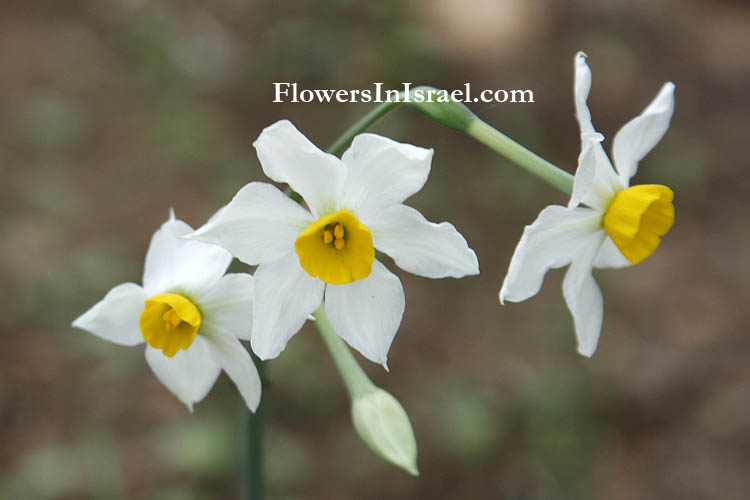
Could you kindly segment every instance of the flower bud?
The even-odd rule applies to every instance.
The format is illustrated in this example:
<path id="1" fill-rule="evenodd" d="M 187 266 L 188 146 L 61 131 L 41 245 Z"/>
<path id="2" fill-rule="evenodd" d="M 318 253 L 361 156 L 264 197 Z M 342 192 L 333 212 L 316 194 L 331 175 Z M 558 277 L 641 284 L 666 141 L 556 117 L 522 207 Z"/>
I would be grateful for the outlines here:
<path id="1" fill-rule="evenodd" d="M 352 404 L 352 415 L 354 427 L 365 442 L 376 454 L 413 475 L 419 475 L 416 465 L 417 447 L 409 417 L 399 402 L 390 393 L 378 388 L 355 397 Z"/>

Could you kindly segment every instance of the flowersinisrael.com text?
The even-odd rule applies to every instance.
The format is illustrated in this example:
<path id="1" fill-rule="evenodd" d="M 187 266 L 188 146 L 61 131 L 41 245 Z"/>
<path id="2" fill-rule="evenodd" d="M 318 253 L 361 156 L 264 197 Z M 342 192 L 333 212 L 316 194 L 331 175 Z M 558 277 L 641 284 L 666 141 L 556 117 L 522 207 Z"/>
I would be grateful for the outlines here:
<path id="1" fill-rule="evenodd" d="M 534 103 L 533 91 L 528 89 L 524 90 L 495 90 L 487 89 L 472 93 L 471 83 L 465 83 L 462 89 L 457 89 L 450 91 L 415 87 L 410 83 L 403 83 L 400 90 L 382 88 L 385 84 L 378 82 L 373 84 L 373 89 L 299 89 L 297 83 L 281 82 L 274 82 L 274 103 L 290 102 L 295 103 L 309 103 L 315 101 L 323 103 L 332 102 L 348 103 L 419 102 L 446 102 L 453 101 L 467 103 L 475 103 L 479 102 L 490 103 Z"/>

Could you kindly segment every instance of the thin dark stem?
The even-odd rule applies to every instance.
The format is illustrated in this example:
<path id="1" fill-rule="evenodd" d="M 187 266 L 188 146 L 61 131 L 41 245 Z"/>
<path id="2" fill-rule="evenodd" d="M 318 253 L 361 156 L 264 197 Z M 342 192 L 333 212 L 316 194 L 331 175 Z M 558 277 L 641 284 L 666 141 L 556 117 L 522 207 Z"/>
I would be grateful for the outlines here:
<path id="1" fill-rule="evenodd" d="M 259 405 L 255 413 L 250 412 L 243 401 L 243 441 L 241 463 L 243 468 L 240 472 L 241 482 L 241 498 L 248 500 L 262 500 L 264 496 L 263 453 L 263 438 L 265 423 L 265 409 L 268 397 L 268 387 L 264 379 L 264 363 L 251 353 L 252 357 L 261 379 L 263 388 Z"/>

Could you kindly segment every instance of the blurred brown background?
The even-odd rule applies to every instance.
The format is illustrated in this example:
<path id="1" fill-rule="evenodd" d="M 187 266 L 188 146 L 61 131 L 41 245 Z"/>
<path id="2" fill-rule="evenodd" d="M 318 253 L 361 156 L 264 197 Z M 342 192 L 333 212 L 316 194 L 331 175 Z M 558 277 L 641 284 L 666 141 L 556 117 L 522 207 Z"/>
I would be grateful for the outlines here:
<path id="1" fill-rule="evenodd" d="M 748 88 L 750 84 L 750 8 L 745 1 L 491 1 L 221 1 L 69 0 L 65 2 L 4 0 L 0 17 L 0 413 L 0 499 L 206 499 L 235 497 L 241 415 L 239 398 L 225 375 L 192 415 L 151 375 L 140 348 L 119 347 L 69 327 L 71 321 L 119 282 L 140 280 L 148 239 L 174 206 L 178 216 L 197 227 L 247 181 L 265 180 L 250 144 L 264 126 L 287 117 L 322 148 L 372 106 L 367 104 L 273 104 L 273 82 L 298 82 L 301 88 L 355 89 L 409 82 L 453 89 L 471 81 L 474 89 L 532 88 L 537 103 L 472 105 L 477 114 L 562 168 L 574 170 L 579 142 L 572 101 L 573 55 L 586 50 L 595 80 L 589 102 L 596 127 L 611 140 L 621 125 L 641 111 L 666 79 L 677 83 L 676 112 L 668 135 L 642 163 L 636 182 L 668 184 L 676 191 L 677 223 L 653 257 L 633 269 L 596 273 L 605 294 L 605 323 L 598 352 L 591 360 L 576 355 L 572 323 L 561 296 L 561 271 L 550 273 L 539 296 L 525 303 L 499 307 L 497 293 L 520 232 L 547 203 L 566 203 L 566 198 L 469 139 L 404 108 L 383 120 L 374 130 L 398 140 L 436 149 L 430 183 L 408 202 L 434 221 L 451 220 L 479 255 L 482 275 L 460 280 L 428 280 L 397 271 L 405 286 L 408 308 L 390 354 L 390 374 L 362 360 L 375 382 L 397 396 L 411 416 L 419 445 L 420 477 L 415 479 L 374 457 L 351 429 L 347 395 L 313 327 L 305 327 L 281 357 L 269 363 L 268 497 L 282 499 L 745 499 L 750 493 L 749 233 Z"/>

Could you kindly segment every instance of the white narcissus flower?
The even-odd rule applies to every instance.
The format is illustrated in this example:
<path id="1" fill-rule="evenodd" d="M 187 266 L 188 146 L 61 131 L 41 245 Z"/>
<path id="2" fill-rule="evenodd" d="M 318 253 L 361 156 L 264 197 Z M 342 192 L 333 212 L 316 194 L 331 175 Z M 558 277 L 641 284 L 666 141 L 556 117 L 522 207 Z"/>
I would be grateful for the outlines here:
<path id="1" fill-rule="evenodd" d="M 601 292 L 592 275 L 592 268 L 619 268 L 639 263 L 653 253 L 674 223 L 673 191 L 663 185 L 637 185 L 629 188 L 630 179 L 636 172 L 638 163 L 660 140 L 667 131 L 674 109 L 674 83 L 667 82 L 644 111 L 621 128 L 615 137 L 612 151 L 615 169 L 600 144 L 604 137 L 595 131 L 586 102 L 591 85 L 591 73 L 584 53 L 580 52 L 575 56 L 575 98 L 576 114 L 580 125 L 582 146 L 570 201 L 567 207 L 553 205 L 545 208 L 533 224 L 526 227 L 514 253 L 500 293 L 500 301 L 520 302 L 539 292 L 545 273 L 550 269 L 570 265 L 563 282 L 563 294 L 574 320 L 579 352 L 590 357 L 596 349 L 601 329 L 603 313 L 603 300 Z"/>
<path id="2" fill-rule="evenodd" d="M 235 384 L 249 409 L 255 411 L 260 401 L 261 383 L 251 356 L 238 339 L 249 340 L 252 321 L 253 277 L 248 274 L 224 274 L 232 259 L 231 253 L 217 246 L 181 238 L 194 231 L 190 226 L 174 217 L 170 211 L 170 217 L 153 236 L 146 256 L 142 287 L 133 283 L 124 283 L 110 290 L 105 297 L 73 322 L 73 326 L 90 332 L 104 339 L 123 345 L 137 345 L 147 341 L 146 360 L 160 381 L 192 411 L 194 403 L 201 401 L 209 391 L 223 368 Z"/>
<path id="3" fill-rule="evenodd" d="M 403 204 L 404 200 L 421 189 L 429 174 L 433 151 L 398 142 L 373 134 L 358 135 L 340 159 L 317 148 L 288 121 L 282 120 L 266 128 L 254 144 L 264 171 L 274 181 L 287 184 L 304 198 L 309 210 L 297 204 L 271 184 L 254 182 L 244 186 L 218 215 L 194 233 L 191 238 L 220 245 L 247 264 L 256 265 L 252 344 L 254 352 L 262 359 L 275 358 L 325 298 L 325 311 L 336 332 L 351 346 L 373 361 L 386 365 L 388 350 L 402 319 L 405 303 L 401 281 L 375 258 L 375 249 L 390 255 L 398 266 L 407 271 L 430 278 L 459 277 L 478 273 L 477 257 L 451 223 L 430 223 L 416 210 Z"/>

